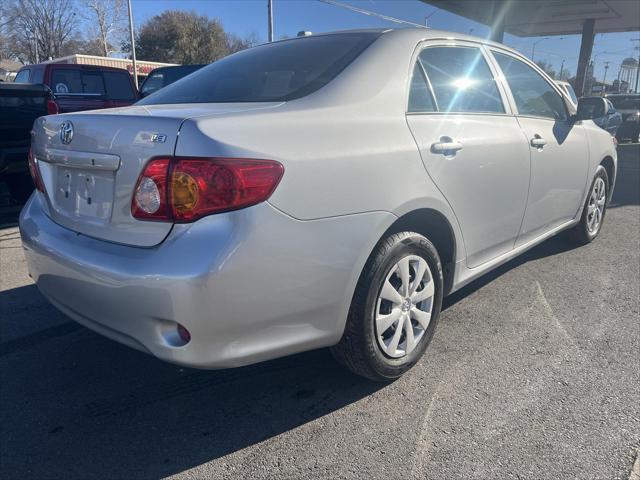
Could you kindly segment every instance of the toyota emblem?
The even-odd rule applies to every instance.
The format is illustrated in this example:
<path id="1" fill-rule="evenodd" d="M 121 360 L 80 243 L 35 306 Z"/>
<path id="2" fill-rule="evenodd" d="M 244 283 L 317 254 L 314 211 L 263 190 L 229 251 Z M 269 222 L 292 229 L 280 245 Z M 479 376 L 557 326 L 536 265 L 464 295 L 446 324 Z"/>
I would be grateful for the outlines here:
<path id="1" fill-rule="evenodd" d="M 60 131 L 60 138 L 62 143 L 66 145 L 72 141 L 74 132 L 73 124 L 69 121 L 65 121 L 61 124 Z"/>

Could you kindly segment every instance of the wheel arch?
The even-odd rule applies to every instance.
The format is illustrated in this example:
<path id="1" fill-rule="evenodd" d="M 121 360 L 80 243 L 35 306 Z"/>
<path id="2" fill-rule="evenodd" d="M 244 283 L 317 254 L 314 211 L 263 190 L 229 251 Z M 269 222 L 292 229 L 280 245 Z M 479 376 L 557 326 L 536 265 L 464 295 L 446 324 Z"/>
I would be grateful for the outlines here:
<path id="1" fill-rule="evenodd" d="M 426 237 L 434 244 L 442 262 L 444 282 L 444 295 L 447 295 L 452 289 L 454 278 L 457 242 L 453 227 L 445 215 L 437 210 L 430 208 L 420 208 L 406 213 L 401 216 L 385 231 L 380 240 L 381 240 L 392 234 L 404 231 L 412 231 L 420 234 Z"/>
<path id="2" fill-rule="evenodd" d="M 603 166 L 607 173 L 608 178 L 609 182 L 609 192 L 612 193 L 615 182 L 616 170 L 613 158 L 610 156 L 606 156 L 600 163 L 601 166 Z"/>

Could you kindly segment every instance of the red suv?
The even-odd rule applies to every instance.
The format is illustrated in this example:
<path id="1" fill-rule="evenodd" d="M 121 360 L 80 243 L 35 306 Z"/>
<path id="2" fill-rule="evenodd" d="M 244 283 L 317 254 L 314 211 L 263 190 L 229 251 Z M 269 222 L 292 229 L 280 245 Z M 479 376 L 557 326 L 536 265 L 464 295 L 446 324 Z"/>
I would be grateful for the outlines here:
<path id="1" fill-rule="evenodd" d="M 27 65 L 21 68 L 14 81 L 18 83 L 43 84 L 49 87 L 53 92 L 61 113 L 117 107 L 130 105 L 138 100 L 138 93 L 135 88 L 131 75 L 124 69 L 100 66 L 50 63 L 44 64 Z"/>

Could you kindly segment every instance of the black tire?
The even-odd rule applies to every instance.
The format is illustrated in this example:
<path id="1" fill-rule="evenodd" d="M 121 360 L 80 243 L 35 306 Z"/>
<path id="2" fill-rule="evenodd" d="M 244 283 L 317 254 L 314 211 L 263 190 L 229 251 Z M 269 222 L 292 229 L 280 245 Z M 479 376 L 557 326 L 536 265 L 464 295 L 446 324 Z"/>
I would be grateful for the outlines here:
<path id="1" fill-rule="evenodd" d="M 606 170 L 600 165 L 589 188 L 589 192 L 584 205 L 582 215 L 579 223 L 572 228 L 569 232 L 571 239 L 575 242 L 582 245 L 592 242 L 598 235 L 602 228 L 606 214 L 607 207 L 609 202 L 610 188 L 609 180 Z M 605 191 L 605 200 L 604 209 L 598 226 L 595 231 L 590 231 L 588 226 L 589 216 L 588 207 L 592 198 L 592 194 L 596 181 L 600 178 L 604 181 Z"/>
<path id="2" fill-rule="evenodd" d="M 335 359 L 354 373 L 376 381 L 386 382 L 398 378 L 413 366 L 420 359 L 427 347 L 435 330 L 442 304 L 443 290 L 443 276 L 441 263 L 437 250 L 429 240 L 420 234 L 412 232 L 402 232 L 391 235 L 380 241 L 366 263 L 357 285 L 352 301 L 343 335 L 339 343 L 331 349 Z M 399 260 L 408 255 L 415 255 L 421 257 L 427 261 L 435 289 L 432 306 L 430 322 L 413 351 L 401 358 L 393 358 L 385 354 L 379 346 L 375 326 L 375 315 L 377 300 L 387 275 Z"/>

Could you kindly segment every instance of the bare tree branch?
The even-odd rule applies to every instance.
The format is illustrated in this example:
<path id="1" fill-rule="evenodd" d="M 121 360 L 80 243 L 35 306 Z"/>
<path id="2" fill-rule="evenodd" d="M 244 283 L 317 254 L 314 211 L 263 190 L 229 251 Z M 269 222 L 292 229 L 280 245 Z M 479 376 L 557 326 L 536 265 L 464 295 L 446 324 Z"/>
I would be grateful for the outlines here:
<path id="1" fill-rule="evenodd" d="M 60 56 L 66 41 L 70 39 L 75 31 L 77 23 L 74 0 L 6 0 L 5 17 L 12 18 L 5 26 L 12 54 L 23 62 L 36 62 L 50 57 L 54 58 Z"/>
<path id="2" fill-rule="evenodd" d="M 94 25 L 93 38 L 99 41 L 101 46 L 103 55 L 108 56 L 109 52 L 113 50 L 113 46 L 121 44 L 122 36 L 125 30 L 124 20 L 125 18 L 125 0 L 82 0 L 86 10 L 82 15 L 85 19 L 90 21 Z"/>

